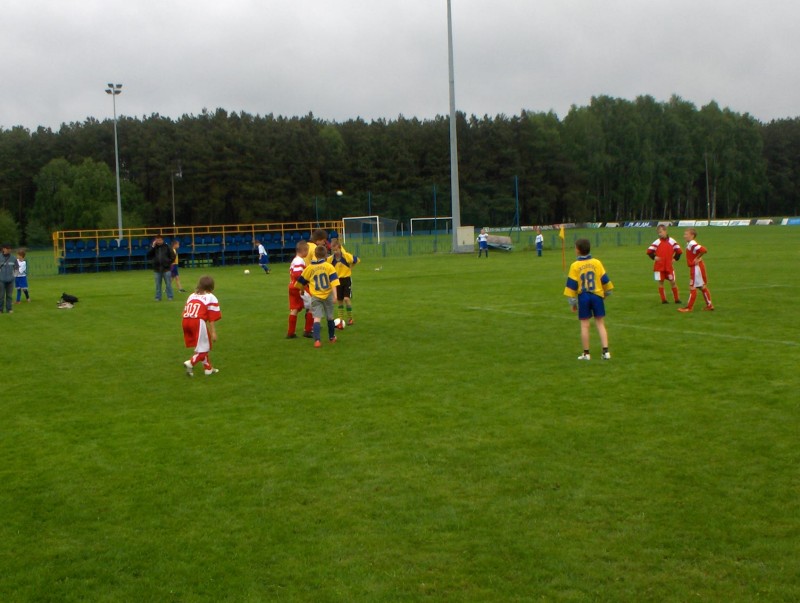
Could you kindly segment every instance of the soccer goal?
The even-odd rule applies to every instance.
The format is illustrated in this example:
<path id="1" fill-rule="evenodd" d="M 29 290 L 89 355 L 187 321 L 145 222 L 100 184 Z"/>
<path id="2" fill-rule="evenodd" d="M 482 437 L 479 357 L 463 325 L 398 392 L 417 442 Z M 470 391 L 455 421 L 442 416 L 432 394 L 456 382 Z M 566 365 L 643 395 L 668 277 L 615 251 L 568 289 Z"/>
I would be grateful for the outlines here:
<path id="1" fill-rule="evenodd" d="M 369 241 L 370 242 L 376 239 L 379 245 L 384 238 L 396 235 L 398 221 L 393 219 L 384 218 L 377 215 L 370 216 L 342 217 L 344 229 L 343 236 L 344 241 L 353 240 Z"/>
<path id="2" fill-rule="evenodd" d="M 437 234 L 440 230 L 444 230 L 445 235 L 452 232 L 452 216 L 443 216 L 441 217 L 422 217 L 410 218 L 410 227 L 409 232 L 410 236 L 414 235 L 415 225 L 418 233 L 422 232 L 425 234 Z"/>

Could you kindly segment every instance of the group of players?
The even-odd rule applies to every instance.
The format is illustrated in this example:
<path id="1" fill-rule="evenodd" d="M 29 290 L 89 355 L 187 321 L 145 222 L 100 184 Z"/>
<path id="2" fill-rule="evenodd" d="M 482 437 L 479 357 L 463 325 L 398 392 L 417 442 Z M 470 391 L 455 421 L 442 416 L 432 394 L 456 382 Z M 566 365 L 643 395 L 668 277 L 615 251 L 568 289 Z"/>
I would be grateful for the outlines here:
<path id="1" fill-rule="evenodd" d="M 359 262 L 358 258 L 346 251 L 337 238 L 328 241 L 328 232 L 319 228 L 313 232 L 310 241 L 299 241 L 296 246 L 296 255 L 290 265 L 289 300 L 289 315 L 287 339 L 295 339 L 299 312 L 306 309 L 303 337 L 313 338 L 315 348 L 321 347 L 321 331 L 323 317 L 327 322 L 329 343 L 336 343 L 336 327 L 334 320 L 334 308 L 338 305 L 339 329 L 344 328 L 344 324 L 353 326 L 352 303 L 352 267 Z M 202 364 L 205 375 L 214 375 L 220 370 L 212 366 L 209 354 L 213 344 L 217 339 L 215 324 L 221 317 L 219 301 L 214 294 L 215 283 L 212 277 L 202 275 L 195 290 L 187 299 L 182 316 L 182 325 L 185 347 L 194 349 L 191 358 L 183 363 L 187 376 L 194 377 L 194 366 Z"/>
<path id="2" fill-rule="evenodd" d="M 613 285 L 601 261 L 591 256 L 589 239 L 577 239 L 576 244 L 577 260 L 571 264 L 564 291 L 573 310 L 577 312 L 581 327 L 582 354 L 578 356 L 579 360 L 591 360 L 589 348 L 590 338 L 589 321 L 593 316 L 602 347 L 601 358 L 608 361 L 611 357 L 608 344 L 608 336 L 604 321 L 605 313 L 604 299 L 612 293 Z M 677 241 L 669 236 L 665 225 L 659 225 L 657 229 L 658 238 L 647 248 L 647 254 L 654 262 L 654 274 L 662 304 L 668 304 L 664 283 L 670 283 L 674 303 L 681 304 L 673 266 L 673 262 L 679 260 L 683 253 Z M 708 250 L 696 241 L 697 231 L 693 228 L 687 228 L 683 234 L 686 245 L 686 258 L 690 274 L 689 286 L 690 290 L 688 304 L 678 309 L 682 313 L 692 312 L 697 298 L 698 289 L 702 293 L 705 304 L 703 310 L 714 311 L 707 283 L 705 264 L 702 258 Z"/>
<path id="3" fill-rule="evenodd" d="M 288 339 L 296 338 L 297 319 L 300 311 L 305 309 L 304 337 L 313 338 L 315 347 L 321 347 L 321 336 L 322 320 L 325 319 L 328 329 L 328 338 L 330 343 L 336 343 L 336 328 L 344 328 L 346 312 L 346 324 L 353 325 L 352 308 L 352 268 L 359 262 L 358 258 L 346 251 L 337 238 L 328 239 L 328 232 L 322 229 L 317 229 L 312 233 L 310 242 L 299 241 L 296 246 L 296 255 L 290 264 L 289 301 Z M 334 309 L 338 305 L 338 325 L 335 324 Z"/>
<path id="4" fill-rule="evenodd" d="M 311 241 L 299 241 L 296 246 L 296 255 L 290 265 L 289 300 L 288 339 L 296 338 L 298 315 L 305 309 L 303 336 L 314 339 L 314 347 L 321 348 L 322 320 L 327 322 L 329 343 L 336 343 L 336 326 L 333 311 L 338 304 L 339 329 L 344 327 L 346 310 L 347 324 L 352 326 L 352 269 L 360 260 L 344 249 L 336 237 L 329 242 L 326 230 L 319 229 L 312 232 Z M 590 254 L 589 239 L 578 239 L 576 243 L 577 260 L 571 264 L 564 291 L 581 324 L 582 353 L 578 360 L 590 360 L 589 342 L 590 338 L 589 320 L 594 317 L 602 347 L 601 359 L 611 359 L 604 320 L 605 314 L 604 298 L 612 293 L 613 285 L 601 262 Z M 213 325 L 221 316 L 218 299 L 213 295 L 214 283 L 210 277 L 202 277 L 196 290 L 188 299 L 183 314 L 183 328 L 186 347 L 194 347 L 194 355 L 184 363 L 187 375 L 192 376 L 194 365 L 202 362 L 206 376 L 219 371 L 211 366 L 208 354 L 217 336 Z M 647 254 L 654 262 L 654 277 L 662 304 L 668 304 L 664 283 L 670 283 L 674 303 L 681 304 L 673 263 L 684 254 L 677 241 L 669 236 L 665 225 L 658 225 L 657 230 L 658 237 L 647 249 Z M 697 231 L 689 227 L 683 234 L 686 245 L 686 258 L 690 274 L 688 304 L 678 309 L 685 313 L 693 310 L 698 290 L 702 293 L 705 304 L 703 310 L 714 311 L 703 258 L 708 250 L 696 241 Z"/>
<path id="5" fill-rule="evenodd" d="M 668 303 L 665 293 L 664 282 L 669 282 L 671 286 L 674 302 L 678 304 L 682 303 L 679 297 L 673 265 L 673 261 L 678 261 L 683 253 L 677 241 L 669 236 L 665 225 L 658 225 L 657 230 L 658 238 L 648 247 L 647 254 L 654 262 L 654 277 L 658 285 L 658 290 L 663 305 Z M 686 306 L 679 308 L 679 312 L 691 312 L 696 301 L 698 289 L 702 293 L 705 303 L 704 310 L 713 311 L 714 309 L 708 287 L 705 265 L 701 257 L 707 253 L 707 249 L 696 241 L 697 231 L 693 228 L 687 228 L 684 233 L 683 237 L 686 243 L 686 258 L 690 273 L 689 285 L 690 289 L 689 300 Z"/>

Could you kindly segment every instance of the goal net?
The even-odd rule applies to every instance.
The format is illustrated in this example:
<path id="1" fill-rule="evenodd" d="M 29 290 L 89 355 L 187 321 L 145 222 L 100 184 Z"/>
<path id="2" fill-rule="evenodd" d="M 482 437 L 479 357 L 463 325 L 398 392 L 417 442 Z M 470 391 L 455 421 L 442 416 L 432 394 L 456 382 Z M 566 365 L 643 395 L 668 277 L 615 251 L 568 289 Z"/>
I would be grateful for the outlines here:
<path id="1" fill-rule="evenodd" d="M 452 231 L 452 216 L 443 216 L 441 217 L 422 217 L 410 218 L 410 224 L 409 235 L 413 236 L 416 229 L 417 234 L 450 234 Z"/>
<path id="2" fill-rule="evenodd" d="M 384 238 L 396 236 L 398 220 L 385 218 L 377 215 L 369 216 L 343 217 L 342 220 L 344 228 L 343 236 L 344 242 L 353 241 L 375 242 L 380 243 Z"/>

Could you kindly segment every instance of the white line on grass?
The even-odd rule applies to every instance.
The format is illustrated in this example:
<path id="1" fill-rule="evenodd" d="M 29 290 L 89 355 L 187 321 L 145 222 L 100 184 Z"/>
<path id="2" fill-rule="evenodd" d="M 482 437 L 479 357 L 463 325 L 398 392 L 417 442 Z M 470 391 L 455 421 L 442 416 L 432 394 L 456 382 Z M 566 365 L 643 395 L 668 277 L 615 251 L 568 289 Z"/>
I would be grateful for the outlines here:
<path id="1" fill-rule="evenodd" d="M 722 333 L 695 331 L 691 331 L 680 329 L 669 329 L 661 327 L 653 327 L 645 325 L 631 324 L 614 320 L 612 324 L 615 328 L 618 327 L 636 329 L 657 332 L 686 334 L 707 337 L 713 337 L 738 341 L 746 341 L 758 343 L 784 345 L 792 347 L 796 347 L 800 346 L 800 342 L 787 340 L 775 340 L 755 337 L 744 335 L 735 335 L 726 333 Z M 530 312 L 524 312 L 494 307 L 475 307 L 473 306 L 466 309 L 473 311 L 492 312 L 518 316 L 530 316 Z M 551 315 L 550 318 L 555 318 L 574 321 L 576 316 L 570 313 L 570 315 Z"/>

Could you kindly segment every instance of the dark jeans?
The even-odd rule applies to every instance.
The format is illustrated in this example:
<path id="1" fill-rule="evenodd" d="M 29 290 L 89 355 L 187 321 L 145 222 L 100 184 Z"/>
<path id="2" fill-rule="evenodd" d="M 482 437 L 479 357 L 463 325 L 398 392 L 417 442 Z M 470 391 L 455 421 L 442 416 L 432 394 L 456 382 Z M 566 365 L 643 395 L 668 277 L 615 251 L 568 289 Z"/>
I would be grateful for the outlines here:
<path id="1" fill-rule="evenodd" d="M 0 284 L 0 311 L 11 312 L 12 310 L 14 283 L 14 281 L 2 281 Z"/>

